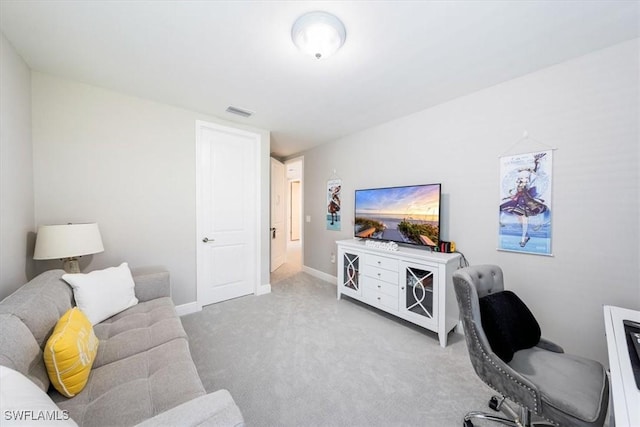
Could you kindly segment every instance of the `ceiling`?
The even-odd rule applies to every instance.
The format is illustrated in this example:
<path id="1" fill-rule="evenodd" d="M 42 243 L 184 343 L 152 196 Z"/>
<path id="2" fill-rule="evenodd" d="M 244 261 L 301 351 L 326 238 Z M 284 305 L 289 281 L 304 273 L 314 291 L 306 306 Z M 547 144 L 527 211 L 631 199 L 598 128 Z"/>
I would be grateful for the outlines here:
<path id="1" fill-rule="evenodd" d="M 1 0 L 0 5 L 0 29 L 32 69 L 272 131 L 272 153 L 281 158 L 358 131 L 424 109 L 595 50 L 639 36 L 639 2 L 633 1 L 310 1 L 25 1 Z M 291 26 L 297 17 L 311 10 L 325 10 L 338 16 L 346 25 L 347 39 L 340 52 L 321 61 L 300 54 L 290 39 Z M 251 118 L 243 118 L 224 112 L 229 104 L 256 112 Z"/>

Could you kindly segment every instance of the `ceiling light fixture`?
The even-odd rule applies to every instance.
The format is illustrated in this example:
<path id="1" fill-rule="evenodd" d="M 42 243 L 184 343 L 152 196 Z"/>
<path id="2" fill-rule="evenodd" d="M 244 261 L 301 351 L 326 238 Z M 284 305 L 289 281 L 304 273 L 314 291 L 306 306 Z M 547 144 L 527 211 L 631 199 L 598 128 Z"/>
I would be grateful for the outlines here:
<path id="1" fill-rule="evenodd" d="M 293 25 L 291 35 L 293 42 L 302 52 L 313 56 L 317 59 L 327 58 L 338 50 L 344 44 L 346 37 L 346 31 L 342 22 L 335 16 L 326 12 L 320 11 L 313 11 L 305 14 L 298 18 Z"/>

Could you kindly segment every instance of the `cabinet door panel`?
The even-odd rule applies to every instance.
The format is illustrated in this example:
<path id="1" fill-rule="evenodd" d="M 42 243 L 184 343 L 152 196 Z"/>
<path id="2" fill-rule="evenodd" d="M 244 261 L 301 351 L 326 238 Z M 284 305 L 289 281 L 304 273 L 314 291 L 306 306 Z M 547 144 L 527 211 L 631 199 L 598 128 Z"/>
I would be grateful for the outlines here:
<path id="1" fill-rule="evenodd" d="M 339 291 L 347 295 L 356 296 L 361 296 L 361 276 L 360 269 L 361 255 L 356 252 L 344 252 L 340 251 L 339 256 L 340 281 L 339 286 L 340 287 Z"/>
<path id="2" fill-rule="evenodd" d="M 400 303 L 399 309 L 405 315 L 417 323 L 425 326 L 436 327 L 438 319 L 438 306 L 437 302 L 438 292 L 438 269 L 432 266 L 420 264 L 401 262 L 401 269 L 400 278 L 401 282 Z"/>

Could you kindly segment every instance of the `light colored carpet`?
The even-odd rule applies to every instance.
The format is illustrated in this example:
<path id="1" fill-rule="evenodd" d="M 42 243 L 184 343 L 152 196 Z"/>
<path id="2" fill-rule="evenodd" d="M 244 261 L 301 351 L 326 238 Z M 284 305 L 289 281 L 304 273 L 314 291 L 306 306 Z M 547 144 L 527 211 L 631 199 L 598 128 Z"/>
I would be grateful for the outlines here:
<path id="1" fill-rule="evenodd" d="M 270 280 L 271 283 L 277 283 L 284 279 L 289 277 L 301 271 L 302 269 L 302 246 L 300 241 L 290 241 L 287 243 L 286 256 L 286 262 L 273 272 L 271 273 Z"/>
<path id="2" fill-rule="evenodd" d="M 350 299 L 336 300 L 336 286 L 303 273 L 289 271 L 277 280 L 272 280 L 272 293 L 261 296 L 249 296 L 205 307 L 203 311 L 183 317 L 182 321 L 189 336 L 192 354 L 206 390 L 228 389 L 243 413 L 247 426 L 431 426 L 436 427 L 461 426 L 464 414 L 470 410 L 484 410 L 492 392 L 476 376 L 469 362 L 464 337 L 454 333 L 449 334 L 449 345 L 444 349 L 439 346 L 437 335 Z"/>

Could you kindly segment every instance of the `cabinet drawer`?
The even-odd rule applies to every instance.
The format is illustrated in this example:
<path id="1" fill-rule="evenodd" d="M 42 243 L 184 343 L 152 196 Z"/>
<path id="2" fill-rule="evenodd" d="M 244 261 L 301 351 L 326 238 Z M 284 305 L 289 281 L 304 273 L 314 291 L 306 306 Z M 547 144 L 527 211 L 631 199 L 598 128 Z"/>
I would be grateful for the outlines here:
<path id="1" fill-rule="evenodd" d="M 398 298 L 399 292 L 397 283 L 391 283 L 379 280 L 369 277 L 365 277 L 363 281 L 365 288 L 375 292 L 379 292 L 392 297 L 396 299 Z"/>
<path id="2" fill-rule="evenodd" d="M 365 264 L 368 265 L 378 267 L 386 270 L 395 271 L 399 271 L 399 265 L 397 259 L 388 258 L 376 255 L 370 254 L 365 254 Z"/>
<path id="3" fill-rule="evenodd" d="M 363 290 L 363 295 L 367 303 L 373 306 L 376 306 L 396 311 L 398 310 L 398 299 L 396 295 L 396 297 L 390 296 L 381 292 L 378 292 L 366 286 L 365 286 Z"/>
<path id="4" fill-rule="evenodd" d="M 397 286 L 399 275 L 397 271 L 392 271 L 369 265 L 364 265 L 362 271 L 364 275 L 376 279 L 392 283 Z"/>

